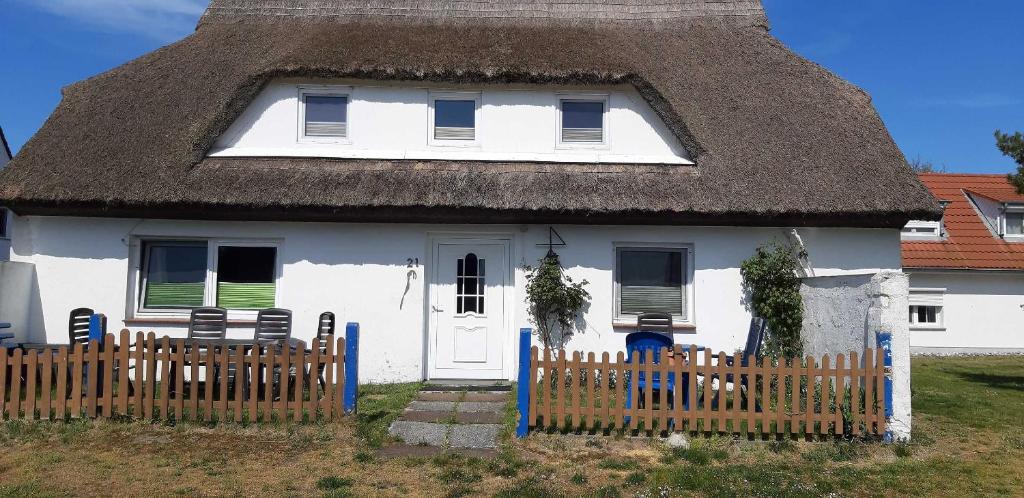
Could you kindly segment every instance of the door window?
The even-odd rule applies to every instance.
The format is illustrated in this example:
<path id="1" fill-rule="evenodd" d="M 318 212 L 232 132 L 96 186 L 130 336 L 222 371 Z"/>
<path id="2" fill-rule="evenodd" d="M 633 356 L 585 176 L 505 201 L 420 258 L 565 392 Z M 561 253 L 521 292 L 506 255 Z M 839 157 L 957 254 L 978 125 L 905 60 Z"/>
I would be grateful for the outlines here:
<path id="1" fill-rule="evenodd" d="M 463 258 L 457 260 L 456 304 L 457 314 L 470 313 L 484 314 L 485 264 L 485 259 L 479 258 L 474 253 L 469 253 Z"/>

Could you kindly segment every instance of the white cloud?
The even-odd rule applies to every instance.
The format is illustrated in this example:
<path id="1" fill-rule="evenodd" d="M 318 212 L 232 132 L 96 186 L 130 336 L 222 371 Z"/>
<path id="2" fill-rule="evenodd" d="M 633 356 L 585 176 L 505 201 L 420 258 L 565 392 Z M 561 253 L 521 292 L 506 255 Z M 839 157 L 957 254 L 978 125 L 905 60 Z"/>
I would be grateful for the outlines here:
<path id="1" fill-rule="evenodd" d="M 21 0 L 21 2 L 50 13 L 71 19 L 105 32 L 125 32 L 139 34 L 163 41 L 175 40 L 192 32 L 197 21 L 206 8 L 207 2 L 203 0 Z"/>

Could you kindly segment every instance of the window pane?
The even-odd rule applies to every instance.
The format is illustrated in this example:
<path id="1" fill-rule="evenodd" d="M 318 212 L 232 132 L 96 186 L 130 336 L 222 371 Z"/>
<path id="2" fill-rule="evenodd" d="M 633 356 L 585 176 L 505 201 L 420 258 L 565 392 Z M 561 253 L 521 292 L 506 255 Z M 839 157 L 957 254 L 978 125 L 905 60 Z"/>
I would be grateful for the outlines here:
<path id="1" fill-rule="evenodd" d="M 474 100 L 435 100 L 435 126 L 440 127 L 454 127 L 471 128 L 475 127 L 475 118 L 476 104 Z"/>
<path id="2" fill-rule="evenodd" d="M 562 122 L 563 128 L 582 128 L 599 129 L 603 127 L 603 122 L 604 102 L 599 102 L 562 101 Z"/>
<path id="3" fill-rule="evenodd" d="M 348 98 L 344 96 L 322 96 L 306 95 L 304 99 L 305 103 L 305 135 L 310 136 L 347 136 L 347 108 Z"/>
<path id="4" fill-rule="evenodd" d="M 684 314 L 683 297 L 683 260 L 681 251 L 633 251 L 625 250 L 620 252 L 619 265 L 620 287 L 620 308 L 622 314 L 637 314 L 645 312 L 663 312 L 679 315 Z"/>
<path id="5" fill-rule="evenodd" d="M 275 307 L 275 289 L 276 247 L 239 247 L 223 246 L 218 248 L 217 289 L 217 305 L 228 309 L 256 309 Z"/>
<path id="6" fill-rule="evenodd" d="M 207 247 L 205 243 L 194 244 L 186 243 L 145 243 L 143 249 L 146 259 L 143 270 L 145 291 L 143 301 L 143 308 L 181 308 L 202 306 L 207 268 Z"/>
<path id="7" fill-rule="evenodd" d="M 1024 213 L 1006 213 L 1006 221 L 1007 225 L 1006 232 L 1009 235 L 1024 235 Z"/>

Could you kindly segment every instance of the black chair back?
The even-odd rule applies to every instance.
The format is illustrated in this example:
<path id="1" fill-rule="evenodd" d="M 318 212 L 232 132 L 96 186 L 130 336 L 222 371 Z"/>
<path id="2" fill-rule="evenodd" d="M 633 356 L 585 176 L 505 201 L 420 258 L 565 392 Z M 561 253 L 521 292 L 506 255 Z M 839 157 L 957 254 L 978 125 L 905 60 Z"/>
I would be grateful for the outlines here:
<path id="1" fill-rule="evenodd" d="M 91 316 L 94 314 L 94 310 L 89 308 L 78 308 L 70 311 L 69 324 L 69 344 L 72 345 L 79 343 L 86 344 L 89 339 L 89 324 Z"/>
<path id="2" fill-rule="evenodd" d="M 291 338 L 292 322 L 292 313 L 290 310 L 274 308 L 260 310 L 257 317 L 257 321 L 255 329 L 255 340 L 260 341 L 271 340 L 279 342 L 286 342 Z"/>
<path id="3" fill-rule="evenodd" d="M 755 358 L 759 356 L 767 328 L 767 320 L 759 317 L 753 317 L 751 320 L 747 338 L 744 348 L 744 356 L 743 361 L 746 361 L 746 356 L 753 355 Z"/>
<path id="4" fill-rule="evenodd" d="M 673 319 L 671 313 L 655 312 L 647 312 L 639 315 L 637 321 L 637 332 L 658 332 L 671 334 L 673 330 Z"/>
<path id="5" fill-rule="evenodd" d="M 199 308 L 194 308 L 191 313 L 188 332 L 188 339 L 204 339 L 215 340 L 226 338 L 227 321 L 227 310 L 223 308 L 209 307 L 201 307 Z"/>
<path id="6" fill-rule="evenodd" d="M 327 348 L 326 337 L 335 334 L 336 318 L 334 312 L 325 312 L 320 315 L 318 328 L 316 337 L 321 340 L 319 349 L 321 354 L 326 354 Z"/>

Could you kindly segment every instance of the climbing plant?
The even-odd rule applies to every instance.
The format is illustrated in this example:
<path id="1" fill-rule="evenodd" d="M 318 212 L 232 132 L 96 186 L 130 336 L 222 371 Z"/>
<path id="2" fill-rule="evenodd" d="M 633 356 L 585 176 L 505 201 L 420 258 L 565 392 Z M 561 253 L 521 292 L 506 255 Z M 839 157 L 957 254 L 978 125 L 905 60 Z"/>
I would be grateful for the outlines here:
<path id="1" fill-rule="evenodd" d="M 780 355 L 788 357 L 797 357 L 802 355 L 801 331 L 803 316 L 803 303 L 800 293 L 799 260 L 806 257 L 806 252 L 774 241 L 769 244 L 758 247 L 754 255 L 741 264 L 741 272 L 744 289 L 749 296 L 751 308 L 754 314 L 768 321 L 768 331 L 762 350 L 764 355 Z"/>
<path id="2" fill-rule="evenodd" d="M 540 260 L 537 267 L 525 266 L 527 283 L 526 288 L 526 297 L 532 322 L 536 327 L 538 336 L 545 348 L 555 347 L 561 349 L 575 331 L 577 319 L 581 310 L 588 302 L 590 295 L 585 289 L 588 281 L 574 282 L 572 278 L 565 274 L 556 253 L 549 251 L 545 257 Z"/>

